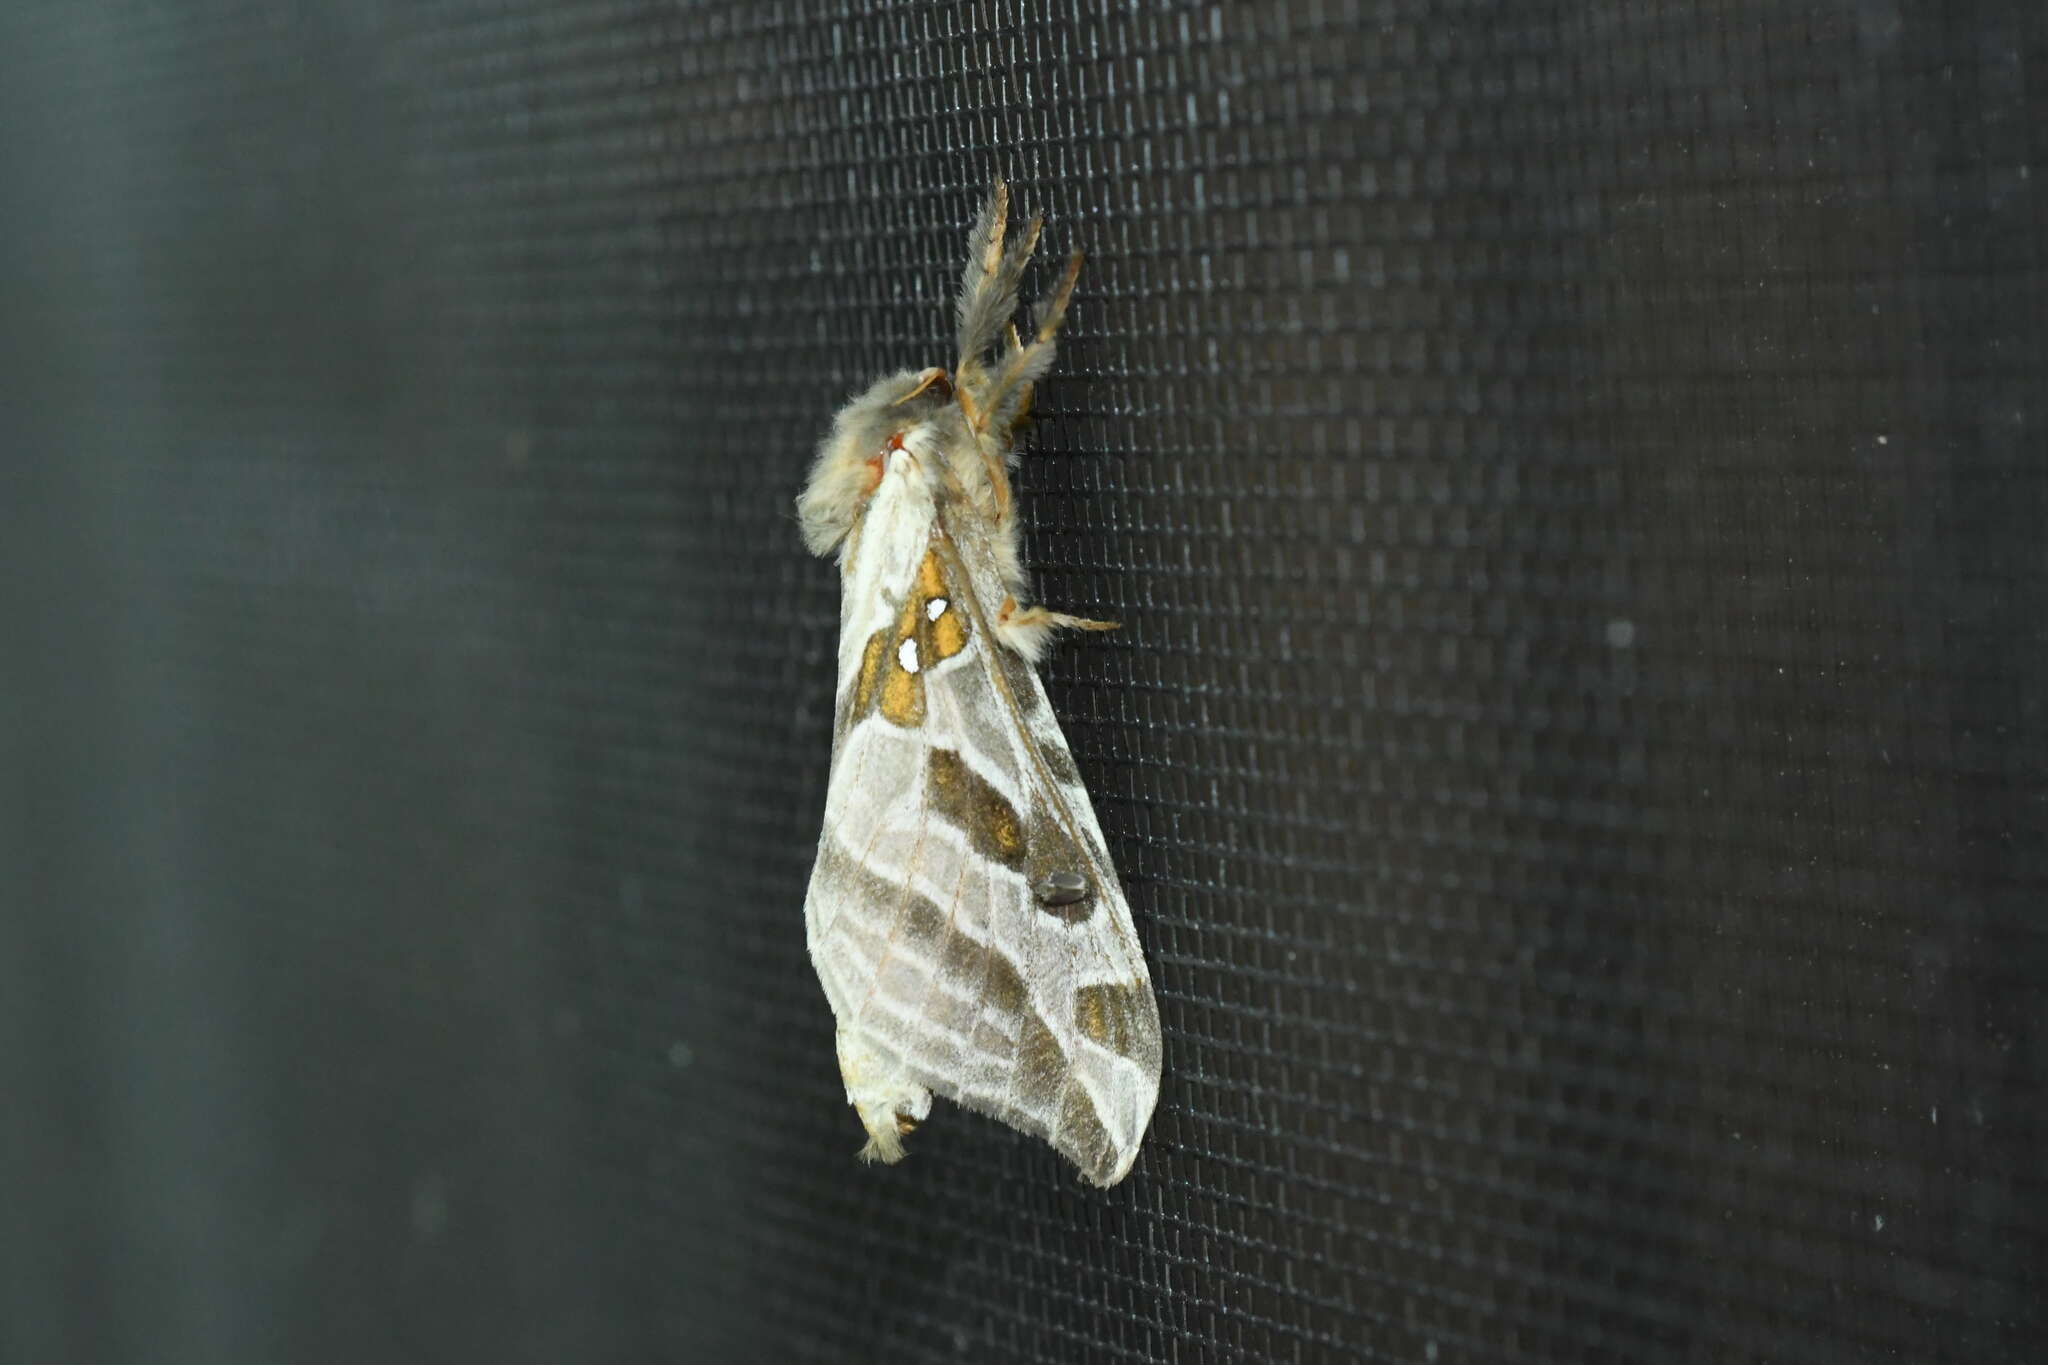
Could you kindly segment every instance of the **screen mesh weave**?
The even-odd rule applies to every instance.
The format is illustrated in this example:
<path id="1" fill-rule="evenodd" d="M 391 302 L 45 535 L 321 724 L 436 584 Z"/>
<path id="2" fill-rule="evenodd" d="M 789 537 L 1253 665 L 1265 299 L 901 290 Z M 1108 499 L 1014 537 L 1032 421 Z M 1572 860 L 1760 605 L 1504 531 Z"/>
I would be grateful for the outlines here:
<path id="1" fill-rule="evenodd" d="M 10 1098 L 0 1351 L 8 1360 L 2023 1361 L 2041 1358 L 2048 1075 L 2043 396 L 2048 23 L 2037 0 L 1212 3 L 511 0 L 499 4 L 17 4 L 0 21 L 6 587 L 7 900 L 0 948 L 0 1074 Z M 1163 1100 L 1132 1179 L 1092 1192 L 1044 1145 L 942 1105 L 899 1168 L 862 1168 L 800 919 L 828 761 L 837 581 L 799 545 L 790 503 L 833 408 L 880 368 L 947 362 L 950 294 L 970 213 L 996 173 L 1087 266 L 1020 477 L 1030 564 L 1047 603 L 1124 625 L 1061 647 L 1044 670 L 1132 899 L 1167 1031 Z"/>

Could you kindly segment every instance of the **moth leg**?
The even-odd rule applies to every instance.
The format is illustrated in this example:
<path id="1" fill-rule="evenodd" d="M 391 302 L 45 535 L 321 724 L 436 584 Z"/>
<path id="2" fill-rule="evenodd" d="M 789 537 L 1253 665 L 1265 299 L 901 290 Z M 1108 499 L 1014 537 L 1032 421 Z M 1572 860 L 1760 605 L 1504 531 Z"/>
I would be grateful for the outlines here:
<path id="1" fill-rule="evenodd" d="M 895 401 L 891 406 L 899 406 L 916 398 L 930 389 L 937 389 L 941 396 L 952 396 L 953 388 L 949 375 L 943 368 L 930 367 L 920 373 L 918 383 L 911 391 Z"/>
<path id="2" fill-rule="evenodd" d="M 1050 369 L 1054 355 L 1056 334 L 1063 323 L 1085 258 L 1078 250 L 1071 255 L 1059 284 L 1038 310 L 1039 320 L 1030 342 L 1013 345 L 992 377 L 978 378 L 977 415 L 970 414 L 976 430 L 1012 430 L 1028 410 L 1036 382 Z"/>
<path id="3" fill-rule="evenodd" d="M 986 473 L 994 493 L 995 505 L 995 519 L 999 524 L 1007 519 L 1011 503 L 1011 491 L 1007 471 L 1002 460 L 984 445 L 982 451 Z"/>
<path id="4" fill-rule="evenodd" d="M 1035 385 L 1026 383 L 1019 388 L 1015 416 L 1011 419 L 1009 431 L 1012 437 L 1026 425 L 1030 417 Z M 1005 325 L 1010 355 L 1014 357 L 1023 350 L 1023 344 L 1013 321 Z"/>
<path id="5" fill-rule="evenodd" d="M 971 430 L 978 432 L 985 428 L 981 406 L 974 395 L 979 387 L 979 374 L 970 375 L 964 368 L 961 373 L 961 382 L 956 390 L 956 399 L 964 414 Z"/>
<path id="6" fill-rule="evenodd" d="M 1079 617 L 1070 614 L 1051 611 L 1041 606 L 1035 606 L 1015 613 L 1003 624 L 1026 628 L 1041 627 L 1055 629 L 1073 629 L 1098 632 L 1120 629 L 1120 622 Z"/>
<path id="7" fill-rule="evenodd" d="M 1019 384 L 1030 382 L 1050 364 L 1049 348 L 1040 361 L 1033 353 L 1038 346 L 1020 346 L 1011 319 L 1016 309 L 1022 278 L 1042 233 L 1043 219 L 1034 216 L 1014 239 L 1007 235 L 1008 187 L 998 179 L 970 234 L 968 256 L 957 307 L 959 355 L 955 370 L 963 407 L 973 431 L 1008 430 Z M 1012 345 L 992 374 L 987 355 L 1001 344 L 1007 333 Z"/>
<path id="8" fill-rule="evenodd" d="M 968 255 L 957 306 L 959 359 L 956 371 L 963 380 L 979 374 L 983 357 L 995 345 L 1017 304 L 1017 290 L 1042 228 L 1042 219 L 1032 218 L 1019 238 L 1007 241 L 1008 187 L 1000 178 L 994 185 L 970 235 Z"/>
<path id="9" fill-rule="evenodd" d="M 1016 238 L 1007 236 L 1008 187 L 998 179 L 972 231 L 958 305 L 960 354 L 954 372 L 953 395 L 980 450 L 994 518 L 999 525 L 1008 521 L 1013 501 L 1004 449 L 1029 416 L 1036 383 L 1052 365 L 1055 339 L 1075 290 L 1083 257 L 1078 251 L 1070 257 L 1059 284 L 1037 310 L 1037 323 L 1028 342 L 1021 336 L 1013 318 L 1023 275 L 1042 233 L 1043 220 L 1034 216 Z M 1041 634 L 1059 623 L 1048 620 L 1028 620 L 1021 629 Z M 990 350 L 1000 347 L 1002 352 L 991 368 Z"/>
<path id="10" fill-rule="evenodd" d="M 1078 276 L 1085 259 L 1084 253 L 1076 249 L 1070 256 L 1059 285 L 1043 310 L 1033 345 L 1050 343 L 1062 324 L 1078 281 Z"/>
<path id="11" fill-rule="evenodd" d="M 1029 423 L 1031 416 L 1031 408 L 1035 385 L 1026 384 L 1020 389 L 1015 415 L 1010 420 L 1010 431 L 1013 437 Z"/>
<path id="12" fill-rule="evenodd" d="M 1052 611 L 1040 606 L 1020 608 L 1013 597 L 1006 597 L 997 613 L 996 634 L 1015 652 L 1035 664 L 1049 645 L 1054 631 L 1064 629 L 1103 631 L 1119 628 L 1119 623 L 1090 619 Z"/>

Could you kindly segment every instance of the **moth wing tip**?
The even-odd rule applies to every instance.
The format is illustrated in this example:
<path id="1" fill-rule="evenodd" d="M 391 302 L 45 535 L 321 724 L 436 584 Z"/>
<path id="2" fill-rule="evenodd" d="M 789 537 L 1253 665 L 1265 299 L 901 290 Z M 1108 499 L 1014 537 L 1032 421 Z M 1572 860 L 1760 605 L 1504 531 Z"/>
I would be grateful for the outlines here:
<path id="1" fill-rule="evenodd" d="M 1095 1169 L 1081 1168 L 1080 1175 L 1084 1182 L 1097 1188 L 1108 1189 L 1117 1185 L 1125 1179 L 1134 1166 L 1139 1150 L 1137 1145 L 1112 1151 L 1115 1164 L 1105 1170 L 1099 1167 Z"/>

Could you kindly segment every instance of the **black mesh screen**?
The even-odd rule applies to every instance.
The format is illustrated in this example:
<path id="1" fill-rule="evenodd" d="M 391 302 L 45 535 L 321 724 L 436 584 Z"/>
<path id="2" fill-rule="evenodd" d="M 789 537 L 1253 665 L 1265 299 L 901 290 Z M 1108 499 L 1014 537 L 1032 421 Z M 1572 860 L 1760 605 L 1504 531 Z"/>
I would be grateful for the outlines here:
<path id="1" fill-rule="evenodd" d="M 507 0 L 503 3 L 13 5 L 0 20 L 0 759 L 0 1082 L 6 1094 L 0 1348 L 7 1361 L 2034 1361 L 2043 1349 L 2048 938 L 2044 325 L 2048 310 L 2048 19 L 2037 0 L 1213 3 Z M 950 293 L 969 216 L 996 172 L 1088 265 L 1019 483 L 1043 599 L 1125 627 L 1060 649 L 1045 671 L 1129 889 L 1167 1029 L 1162 1105 L 1133 1178 L 1095 1193 L 1044 1145 L 943 1106 L 897 1169 L 861 1169 L 800 917 L 827 772 L 837 582 L 800 548 L 790 504 L 830 412 L 876 369 L 947 361 Z"/>

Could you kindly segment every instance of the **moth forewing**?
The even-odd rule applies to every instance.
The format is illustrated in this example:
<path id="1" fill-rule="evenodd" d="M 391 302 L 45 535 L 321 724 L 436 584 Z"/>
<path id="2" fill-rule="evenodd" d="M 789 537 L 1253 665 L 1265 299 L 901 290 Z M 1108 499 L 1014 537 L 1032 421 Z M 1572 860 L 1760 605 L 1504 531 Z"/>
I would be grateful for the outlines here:
<path id="1" fill-rule="evenodd" d="M 842 1079 L 870 1137 L 863 1156 L 894 1162 L 936 1093 L 1048 1140 L 1096 1184 L 1114 1184 L 1131 1168 L 1156 1101 L 1161 1049 L 1153 991 L 1101 830 L 1031 662 L 1047 630 L 1073 619 L 1015 606 L 1026 594 L 1007 483 L 1009 429 L 983 419 L 1019 410 L 1049 354 L 1073 268 L 1033 340 L 1034 364 L 983 369 L 980 354 L 1006 331 L 1037 224 L 1005 243 L 1006 194 L 999 185 L 976 228 L 959 308 L 961 362 L 949 384 L 929 370 L 881 379 L 837 417 L 799 505 L 812 548 L 840 554 L 844 595 L 832 775 L 805 915 L 811 955 L 836 1017 Z"/>

